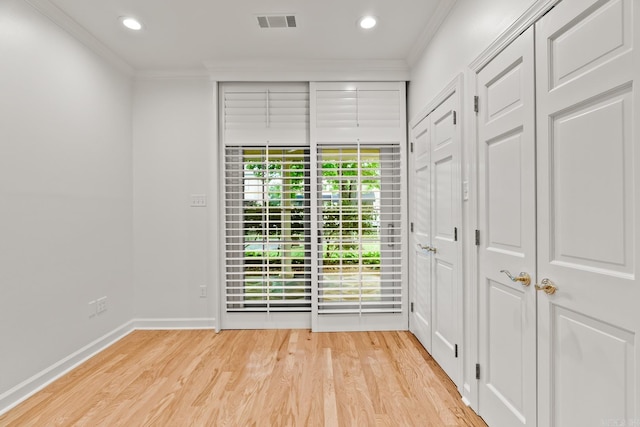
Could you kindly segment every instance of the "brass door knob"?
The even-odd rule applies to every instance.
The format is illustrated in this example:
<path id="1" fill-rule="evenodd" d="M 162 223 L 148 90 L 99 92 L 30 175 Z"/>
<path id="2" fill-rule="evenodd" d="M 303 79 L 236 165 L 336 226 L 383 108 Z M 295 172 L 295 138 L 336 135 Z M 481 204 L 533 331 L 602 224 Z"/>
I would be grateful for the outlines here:
<path id="1" fill-rule="evenodd" d="M 550 279 L 546 278 L 542 280 L 540 285 L 536 284 L 535 286 L 536 290 L 541 290 L 545 292 L 546 294 L 551 295 L 557 292 L 559 290 L 558 289 L 555 285 Z"/>
<path id="2" fill-rule="evenodd" d="M 514 282 L 520 282 L 524 287 L 529 286 L 531 283 L 531 279 L 528 273 L 524 272 L 520 272 L 519 276 L 515 277 L 507 270 L 501 270 L 500 272 L 505 274 Z"/>

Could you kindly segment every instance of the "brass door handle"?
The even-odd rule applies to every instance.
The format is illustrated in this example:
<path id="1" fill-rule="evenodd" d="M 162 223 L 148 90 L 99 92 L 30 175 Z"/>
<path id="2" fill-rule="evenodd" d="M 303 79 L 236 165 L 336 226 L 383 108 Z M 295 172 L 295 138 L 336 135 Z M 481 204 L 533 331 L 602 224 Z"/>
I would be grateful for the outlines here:
<path id="1" fill-rule="evenodd" d="M 530 285 L 531 283 L 531 279 L 528 273 L 524 272 L 520 272 L 519 276 L 515 277 L 507 270 L 501 270 L 500 272 L 505 274 L 514 282 L 519 282 L 525 287 Z"/>
<path id="2" fill-rule="evenodd" d="M 541 285 L 536 284 L 535 286 L 536 290 L 541 290 L 545 292 L 546 294 L 551 295 L 557 292 L 559 290 L 558 289 L 555 285 L 550 279 L 546 278 L 541 281 Z"/>
<path id="3" fill-rule="evenodd" d="M 418 244 L 418 246 L 420 249 L 435 253 L 437 252 L 437 249 L 433 247 L 426 245 L 428 246 L 423 246 L 422 244 Z"/>
<path id="4" fill-rule="evenodd" d="M 519 282 L 524 286 L 529 286 L 531 282 L 531 279 L 528 273 L 524 272 L 520 272 L 519 276 L 515 277 L 507 270 L 501 270 L 500 272 L 505 274 L 514 282 Z"/>

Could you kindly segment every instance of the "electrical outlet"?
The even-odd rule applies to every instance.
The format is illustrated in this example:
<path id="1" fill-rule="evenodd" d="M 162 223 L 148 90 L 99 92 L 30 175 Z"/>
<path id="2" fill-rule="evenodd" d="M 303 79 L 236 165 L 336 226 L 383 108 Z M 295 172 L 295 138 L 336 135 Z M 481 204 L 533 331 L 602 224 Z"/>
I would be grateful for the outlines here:
<path id="1" fill-rule="evenodd" d="M 207 296 L 207 289 L 206 285 L 201 285 L 200 288 L 200 298 L 206 298 Z"/>
<path id="2" fill-rule="evenodd" d="M 206 207 L 207 205 L 206 195 L 204 194 L 191 194 L 191 207 Z"/>
<path id="3" fill-rule="evenodd" d="M 95 317 L 97 314 L 97 305 L 95 300 L 88 302 L 88 317 L 91 318 Z"/>
<path id="4" fill-rule="evenodd" d="M 99 314 L 105 312 L 107 309 L 107 298 L 106 296 L 96 300 L 97 306 L 97 313 Z"/>

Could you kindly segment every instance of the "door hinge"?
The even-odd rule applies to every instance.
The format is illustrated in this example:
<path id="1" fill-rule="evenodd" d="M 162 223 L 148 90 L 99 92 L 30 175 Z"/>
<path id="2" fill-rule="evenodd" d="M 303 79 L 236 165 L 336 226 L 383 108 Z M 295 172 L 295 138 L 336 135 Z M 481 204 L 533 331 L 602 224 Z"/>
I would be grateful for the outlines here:
<path id="1" fill-rule="evenodd" d="M 412 221 L 410 224 L 410 232 L 414 232 L 414 224 Z"/>
<path id="2" fill-rule="evenodd" d="M 458 241 L 458 231 L 457 227 L 454 227 L 454 241 Z"/>
<path id="3" fill-rule="evenodd" d="M 478 246 L 480 245 L 480 232 L 479 230 L 475 230 L 475 245 Z"/>
<path id="4" fill-rule="evenodd" d="M 458 346 L 459 345 L 455 344 L 455 358 L 458 358 Z"/>
<path id="5" fill-rule="evenodd" d="M 457 123 L 457 112 L 455 111 L 453 111 L 453 124 L 456 125 Z"/>
<path id="6" fill-rule="evenodd" d="M 414 144 L 412 141 L 410 144 L 410 152 L 413 153 L 414 151 Z"/>
<path id="7" fill-rule="evenodd" d="M 410 304 L 410 310 L 413 314 L 414 310 L 414 304 L 412 301 Z"/>
<path id="8" fill-rule="evenodd" d="M 475 369 L 475 377 L 478 381 L 480 378 L 480 365 L 478 364 L 476 364 Z"/>
<path id="9" fill-rule="evenodd" d="M 477 113 L 479 112 L 479 96 L 474 96 L 474 112 Z"/>

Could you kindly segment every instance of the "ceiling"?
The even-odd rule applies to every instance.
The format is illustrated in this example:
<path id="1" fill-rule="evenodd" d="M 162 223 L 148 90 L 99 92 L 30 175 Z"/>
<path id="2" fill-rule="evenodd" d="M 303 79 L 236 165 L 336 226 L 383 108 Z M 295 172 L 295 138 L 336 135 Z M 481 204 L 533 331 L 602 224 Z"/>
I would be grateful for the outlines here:
<path id="1" fill-rule="evenodd" d="M 405 60 L 432 35 L 443 16 L 442 10 L 454 0 L 106 0 L 48 0 L 114 53 L 136 70 L 190 70 L 203 68 L 203 62 L 245 60 L 296 61 L 309 60 Z M 259 29 L 256 15 L 295 14 L 298 28 L 276 29 Z M 134 16 L 144 24 L 144 30 L 133 32 L 123 27 L 118 18 L 122 16 Z M 356 26 L 358 19 L 367 14 L 375 15 L 380 23 L 372 30 L 363 30 Z"/>

